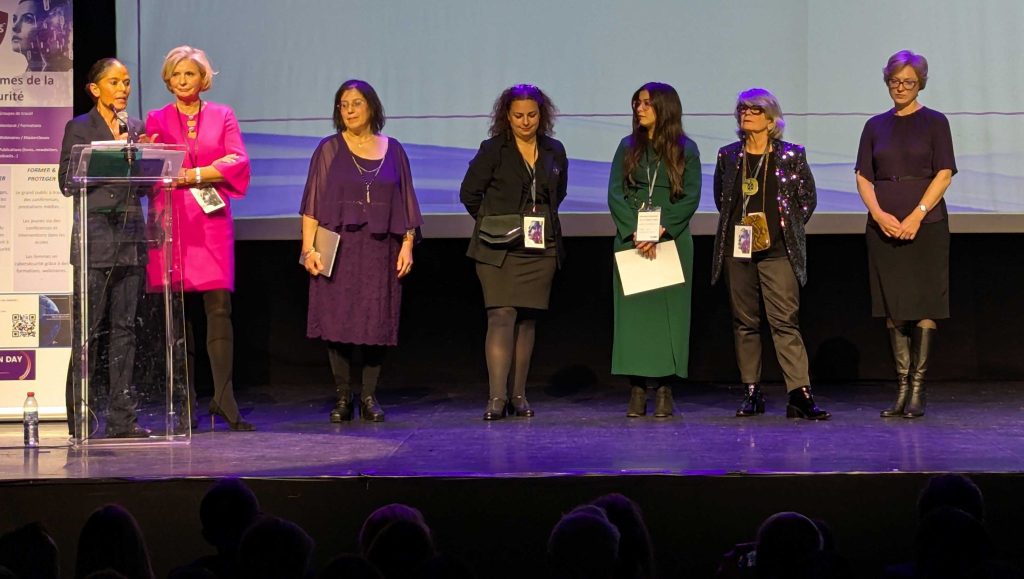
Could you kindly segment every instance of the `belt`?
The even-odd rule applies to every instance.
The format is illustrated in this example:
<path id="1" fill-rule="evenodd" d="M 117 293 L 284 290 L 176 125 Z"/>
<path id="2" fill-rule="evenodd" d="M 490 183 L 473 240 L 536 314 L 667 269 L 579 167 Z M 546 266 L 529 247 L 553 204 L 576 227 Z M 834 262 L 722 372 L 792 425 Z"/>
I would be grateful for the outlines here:
<path id="1" fill-rule="evenodd" d="M 898 176 L 880 177 L 876 176 L 875 179 L 877 181 L 886 181 L 899 182 L 908 181 L 927 180 L 931 180 L 935 177 L 931 176 Z"/>

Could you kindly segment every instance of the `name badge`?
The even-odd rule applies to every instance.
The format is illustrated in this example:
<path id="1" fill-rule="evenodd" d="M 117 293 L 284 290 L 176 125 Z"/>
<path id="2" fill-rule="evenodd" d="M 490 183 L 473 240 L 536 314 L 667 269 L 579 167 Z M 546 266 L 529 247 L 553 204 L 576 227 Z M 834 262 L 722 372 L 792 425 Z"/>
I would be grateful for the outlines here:
<path id="1" fill-rule="evenodd" d="M 190 191 L 196 201 L 207 215 L 226 206 L 226 204 L 213 186 L 203 186 L 201 187 L 191 187 Z"/>
<path id="2" fill-rule="evenodd" d="M 649 209 L 642 209 L 638 211 L 637 228 L 635 236 L 635 240 L 641 242 L 657 242 L 661 237 L 661 207 L 654 207 Z"/>
<path id="3" fill-rule="evenodd" d="M 733 258 L 741 260 L 750 260 L 752 253 L 753 227 L 749 225 L 735 225 L 734 230 Z"/>
<path id="4" fill-rule="evenodd" d="M 541 250 L 545 249 L 545 231 L 546 221 L 544 215 L 523 215 L 524 247 L 527 249 L 536 249 Z"/>

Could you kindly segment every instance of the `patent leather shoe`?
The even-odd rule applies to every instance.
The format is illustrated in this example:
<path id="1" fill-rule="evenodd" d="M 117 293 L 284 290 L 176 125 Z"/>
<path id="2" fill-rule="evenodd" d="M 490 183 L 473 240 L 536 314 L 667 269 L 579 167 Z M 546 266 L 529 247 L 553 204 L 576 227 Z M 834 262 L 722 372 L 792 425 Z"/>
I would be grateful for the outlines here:
<path id="1" fill-rule="evenodd" d="M 804 386 L 790 392 L 787 407 L 787 418 L 800 418 L 810 420 L 827 420 L 831 418 L 831 414 L 816 405 L 811 393 L 809 386 Z"/>
<path id="2" fill-rule="evenodd" d="M 483 420 L 487 421 L 491 421 L 503 419 L 505 417 L 507 409 L 507 404 L 505 399 L 501 398 L 491 398 L 483 415 Z"/>
<path id="3" fill-rule="evenodd" d="M 765 413 L 765 408 L 766 398 L 760 388 L 758 383 L 746 384 L 746 395 L 740 407 L 736 412 L 736 417 L 745 417 L 754 416 Z"/>
<path id="4" fill-rule="evenodd" d="M 510 416 L 527 417 L 533 417 L 535 413 L 531 408 L 525 396 L 512 396 L 508 402 L 507 414 Z"/>

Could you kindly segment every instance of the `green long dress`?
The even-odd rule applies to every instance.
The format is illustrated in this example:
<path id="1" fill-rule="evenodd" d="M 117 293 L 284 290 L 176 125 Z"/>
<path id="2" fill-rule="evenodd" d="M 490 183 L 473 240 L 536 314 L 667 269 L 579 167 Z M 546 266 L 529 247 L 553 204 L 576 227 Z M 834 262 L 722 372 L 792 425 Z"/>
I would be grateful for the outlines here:
<path id="1" fill-rule="evenodd" d="M 688 376 L 688 364 L 693 265 L 693 242 L 689 225 L 699 203 L 702 182 L 698 148 L 692 140 L 686 138 L 684 150 L 683 196 L 674 203 L 670 201 L 669 178 L 663 162 L 657 170 L 654 179 L 653 203 L 661 208 L 661 224 L 666 230 L 662 240 L 673 239 L 683 264 L 685 283 L 624 297 L 617 268 L 613 268 L 614 333 L 611 370 L 613 374 L 649 377 Z M 617 229 L 614 241 L 614 252 L 635 248 L 632 237 L 637 225 L 637 210 L 648 194 L 647 164 L 643 159 L 632 175 L 638 188 L 625 188 L 623 177 L 623 161 L 632 137 L 626 137 L 620 143 L 614 157 L 609 182 L 609 208 Z M 656 166 L 656 158 L 652 149 L 644 157 Z"/>

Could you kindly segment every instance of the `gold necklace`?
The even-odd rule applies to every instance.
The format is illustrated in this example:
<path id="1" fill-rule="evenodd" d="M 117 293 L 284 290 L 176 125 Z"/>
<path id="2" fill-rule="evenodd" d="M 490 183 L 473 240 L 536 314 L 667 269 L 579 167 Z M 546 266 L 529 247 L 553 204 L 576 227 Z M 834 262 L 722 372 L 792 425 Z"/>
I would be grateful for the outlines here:
<path id="1" fill-rule="evenodd" d="M 347 141 L 349 141 L 351 145 L 356 146 L 354 147 L 360 148 L 367 143 L 374 139 L 374 135 L 369 135 L 365 138 L 359 141 L 356 141 L 354 136 L 351 136 L 351 134 L 346 132 L 349 136 L 347 137 Z"/>

